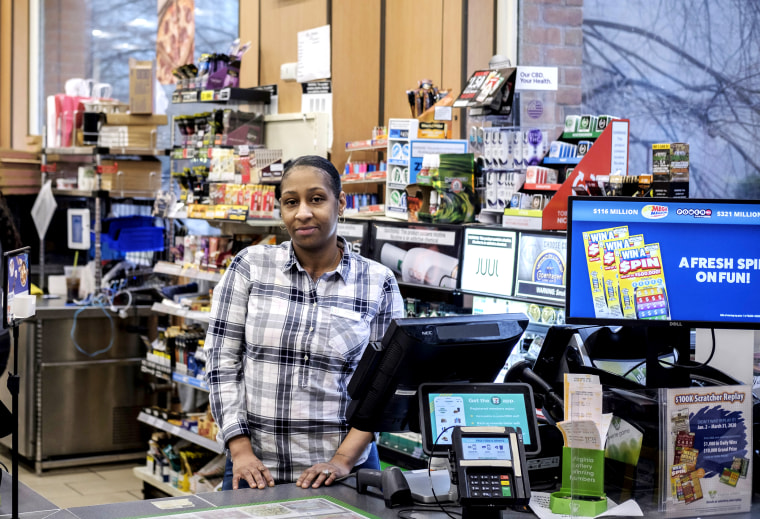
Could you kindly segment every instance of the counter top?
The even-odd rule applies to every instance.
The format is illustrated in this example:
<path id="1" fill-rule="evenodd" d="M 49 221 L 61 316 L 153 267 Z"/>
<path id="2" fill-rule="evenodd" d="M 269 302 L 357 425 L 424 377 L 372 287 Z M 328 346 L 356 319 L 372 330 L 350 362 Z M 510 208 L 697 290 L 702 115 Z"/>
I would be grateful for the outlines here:
<path id="1" fill-rule="evenodd" d="M 37 296 L 36 301 L 36 316 L 26 320 L 43 319 L 50 319 L 71 318 L 74 313 L 83 308 L 83 306 L 70 303 L 66 303 L 64 298 L 52 299 L 43 298 L 42 296 Z M 97 317 L 105 317 L 103 310 L 106 310 L 112 317 L 118 315 L 107 308 L 95 305 L 88 305 L 79 313 L 78 317 L 86 318 Z M 137 305 L 132 307 L 127 311 L 132 315 L 147 316 L 152 314 L 151 305 Z"/>
<path id="2" fill-rule="evenodd" d="M 109 519 L 170 516 L 174 514 L 228 507 L 304 498 L 324 497 L 336 500 L 364 513 L 370 517 L 396 519 L 402 507 L 386 508 L 383 499 L 370 494 L 358 494 L 352 484 L 354 478 L 349 478 L 345 483 L 314 489 L 302 489 L 292 484 L 280 485 L 262 490 L 254 489 L 203 493 L 181 497 L 171 497 L 148 500 L 71 508 L 67 510 L 60 509 L 22 483 L 19 484 L 19 513 L 25 519 Z M 0 518 L 11 517 L 11 482 L 8 474 L 0 470 L 4 482 L 0 487 Z M 751 512 L 730 515 L 731 519 L 748 519 L 759 516 L 760 508 L 760 496 L 755 493 Z M 448 517 L 433 507 L 423 512 L 415 512 L 414 517 L 435 519 Z M 523 518 L 536 516 L 514 511 L 507 511 L 506 518 Z M 655 512 L 645 509 L 645 518 Z M 450 512 L 459 508 L 449 508 Z"/>

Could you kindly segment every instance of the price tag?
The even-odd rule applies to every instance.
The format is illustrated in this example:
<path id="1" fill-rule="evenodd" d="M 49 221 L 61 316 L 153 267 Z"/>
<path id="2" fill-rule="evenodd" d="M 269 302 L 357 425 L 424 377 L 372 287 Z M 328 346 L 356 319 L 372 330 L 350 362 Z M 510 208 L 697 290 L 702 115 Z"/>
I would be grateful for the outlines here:
<path id="1" fill-rule="evenodd" d="M 203 101 L 213 101 L 214 99 L 214 91 L 212 90 L 205 90 L 200 92 L 200 100 Z"/>

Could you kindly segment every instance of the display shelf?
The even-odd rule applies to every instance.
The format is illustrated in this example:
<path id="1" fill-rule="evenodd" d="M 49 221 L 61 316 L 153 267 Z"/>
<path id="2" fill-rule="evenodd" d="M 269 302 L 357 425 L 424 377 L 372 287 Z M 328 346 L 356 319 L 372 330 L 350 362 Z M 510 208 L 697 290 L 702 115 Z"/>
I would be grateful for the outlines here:
<path id="1" fill-rule="evenodd" d="M 170 423 L 157 417 L 148 414 L 144 412 L 140 412 L 137 419 L 139 421 L 157 429 L 167 432 L 173 435 L 184 439 L 194 444 L 202 447 L 216 453 L 221 453 L 225 451 L 216 441 L 197 434 L 183 428 Z"/>
<path id="2" fill-rule="evenodd" d="M 157 364 L 146 359 L 141 360 L 141 372 L 146 373 L 153 376 L 167 381 L 171 381 L 171 375 L 172 375 L 170 367 Z"/>
<path id="3" fill-rule="evenodd" d="M 565 157 L 561 158 L 553 157 L 544 157 L 542 163 L 546 165 L 577 165 L 583 159 L 583 155 L 579 157 Z"/>
<path id="4" fill-rule="evenodd" d="M 155 191 L 129 190 L 102 190 L 103 195 L 112 198 L 126 198 L 152 200 L 155 199 Z M 52 192 L 54 196 L 64 196 L 86 198 L 92 198 L 98 196 L 98 191 L 94 190 L 68 189 L 62 188 L 53 188 Z"/>
<path id="5" fill-rule="evenodd" d="M 189 319 L 206 323 L 209 323 L 209 312 L 204 312 L 194 311 L 184 308 L 178 308 L 162 303 L 154 303 L 151 308 L 152 311 Z"/>
<path id="6" fill-rule="evenodd" d="M 592 132 L 566 132 L 562 133 L 561 138 L 569 140 L 574 139 L 595 139 L 599 137 L 602 133 L 602 131 L 596 131 Z"/>
<path id="7" fill-rule="evenodd" d="M 373 139 L 369 140 L 357 141 L 352 141 L 346 142 L 346 151 L 350 152 L 355 151 L 385 151 L 387 148 L 387 139 Z"/>
<path id="8" fill-rule="evenodd" d="M 158 489 L 172 497 L 183 497 L 193 495 L 192 493 L 183 491 L 157 478 L 145 467 L 133 467 L 133 473 L 136 478 Z"/>
<path id="9" fill-rule="evenodd" d="M 65 155 L 78 156 L 95 155 L 96 146 L 73 146 L 71 147 L 51 147 L 43 148 L 42 153 L 49 155 Z"/>
<path id="10" fill-rule="evenodd" d="M 165 261 L 158 261 L 153 269 L 153 273 L 165 274 L 180 277 L 187 277 L 193 279 L 215 282 L 217 282 L 221 279 L 222 275 L 221 273 L 202 270 L 194 266 L 185 266 Z"/>
<path id="11" fill-rule="evenodd" d="M 390 188 L 394 189 L 405 190 L 408 185 L 409 184 L 407 184 L 403 182 L 394 182 L 390 181 L 392 182 L 387 182 L 387 186 Z"/>
<path id="12" fill-rule="evenodd" d="M 378 178 L 376 179 L 368 179 L 346 180 L 342 180 L 342 185 L 351 185 L 372 184 L 381 184 L 386 183 L 387 179 L 385 178 Z"/>
<path id="13" fill-rule="evenodd" d="M 85 156 L 98 154 L 103 155 L 124 155 L 148 157 L 168 154 L 168 150 L 161 148 L 127 147 L 111 147 L 89 146 L 75 146 L 71 147 L 52 147 L 44 148 L 42 152 L 48 155 Z"/>
<path id="14" fill-rule="evenodd" d="M 175 91 L 172 95 L 172 103 L 176 104 L 189 103 L 222 103 L 227 102 L 270 103 L 271 93 L 265 90 L 227 87 L 217 90 L 212 89 L 200 90 L 185 90 Z"/>
<path id="15" fill-rule="evenodd" d="M 535 183 L 527 183 L 523 185 L 522 189 L 526 191 L 554 191 L 558 190 L 561 186 L 561 184 L 536 183 Z"/>
<path id="16" fill-rule="evenodd" d="M 270 227 L 279 226 L 283 223 L 281 219 L 257 219 L 249 219 L 245 220 L 245 224 L 251 227 Z"/>
<path id="17" fill-rule="evenodd" d="M 176 382 L 191 386 L 197 389 L 203 390 L 208 392 L 209 390 L 208 384 L 203 380 L 193 377 L 174 372 L 172 374 L 172 380 Z"/>

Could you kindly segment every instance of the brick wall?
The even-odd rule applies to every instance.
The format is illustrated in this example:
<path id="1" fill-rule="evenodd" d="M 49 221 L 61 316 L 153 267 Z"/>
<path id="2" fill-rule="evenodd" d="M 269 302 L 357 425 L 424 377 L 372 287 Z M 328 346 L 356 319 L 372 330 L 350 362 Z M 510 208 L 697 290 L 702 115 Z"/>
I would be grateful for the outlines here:
<path id="1" fill-rule="evenodd" d="M 581 86 L 582 72 L 582 46 L 583 0 L 524 0 L 520 2 L 519 25 L 518 64 L 525 66 L 558 66 L 559 88 L 557 92 L 557 102 L 555 119 L 561 126 L 566 115 L 580 113 L 582 94 Z"/>

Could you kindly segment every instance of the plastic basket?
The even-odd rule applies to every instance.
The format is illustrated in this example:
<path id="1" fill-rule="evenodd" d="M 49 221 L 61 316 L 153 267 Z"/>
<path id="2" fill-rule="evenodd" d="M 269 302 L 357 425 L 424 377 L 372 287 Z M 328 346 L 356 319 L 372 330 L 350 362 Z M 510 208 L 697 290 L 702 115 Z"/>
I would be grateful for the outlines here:
<path id="1" fill-rule="evenodd" d="M 157 227 L 153 225 L 154 217 L 138 216 L 110 219 L 104 222 L 103 242 L 108 244 L 111 249 L 123 252 L 137 252 L 164 251 L 164 244 L 163 227 Z"/>

